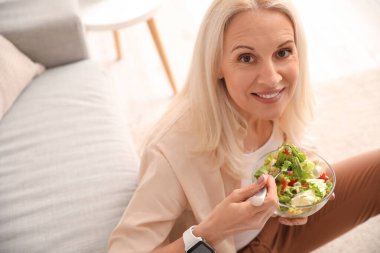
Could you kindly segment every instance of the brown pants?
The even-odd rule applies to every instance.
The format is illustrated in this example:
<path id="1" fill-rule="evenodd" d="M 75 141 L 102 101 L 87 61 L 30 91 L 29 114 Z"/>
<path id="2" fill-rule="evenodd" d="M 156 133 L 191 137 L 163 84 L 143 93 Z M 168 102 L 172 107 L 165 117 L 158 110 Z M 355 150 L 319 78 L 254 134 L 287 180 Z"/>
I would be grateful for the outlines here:
<path id="1" fill-rule="evenodd" d="M 298 253 L 309 252 L 336 238 L 341 235 L 372 217 L 380 213 L 380 149 L 345 160 L 333 165 L 336 173 L 337 183 L 335 190 L 336 199 L 330 201 L 317 213 L 309 217 L 306 225 L 296 226 L 288 226 L 280 224 L 276 218 L 271 218 L 267 223 L 261 233 L 244 248 L 238 253 L 259 253 L 263 252 L 282 253 Z"/>

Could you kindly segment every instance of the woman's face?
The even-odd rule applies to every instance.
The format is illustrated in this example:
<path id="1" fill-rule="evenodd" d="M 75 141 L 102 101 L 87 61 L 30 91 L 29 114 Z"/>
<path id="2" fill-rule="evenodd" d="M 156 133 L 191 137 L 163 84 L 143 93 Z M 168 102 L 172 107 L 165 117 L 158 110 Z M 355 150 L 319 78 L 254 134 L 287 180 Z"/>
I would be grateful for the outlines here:
<path id="1" fill-rule="evenodd" d="M 260 9 L 255 11 L 248 11 L 237 14 L 231 21 L 227 27 L 224 36 L 223 53 L 220 77 L 224 78 L 228 92 L 238 110 L 249 120 L 270 120 L 279 118 L 293 96 L 296 86 L 299 69 L 299 63 L 293 27 L 289 18 L 284 14 L 277 11 Z"/>

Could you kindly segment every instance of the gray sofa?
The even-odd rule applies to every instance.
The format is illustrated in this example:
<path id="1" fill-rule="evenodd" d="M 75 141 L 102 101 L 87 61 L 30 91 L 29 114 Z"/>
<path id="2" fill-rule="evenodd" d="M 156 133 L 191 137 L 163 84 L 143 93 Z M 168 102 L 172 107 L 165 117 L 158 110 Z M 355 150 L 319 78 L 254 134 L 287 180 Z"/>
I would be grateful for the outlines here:
<path id="1" fill-rule="evenodd" d="M 88 58 L 86 43 L 76 1 L 72 0 L 0 0 L 0 33 L 31 59 L 46 66 L 46 71 L 29 84 L 0 122 L 0 253 L 23 252 L 92 252 L 106 252 L 108 237 L 120 218 L 135 188 L 138 168 L 138 160 L 119 101 L 115 87 L 111 80 L 99 66 Z"/>

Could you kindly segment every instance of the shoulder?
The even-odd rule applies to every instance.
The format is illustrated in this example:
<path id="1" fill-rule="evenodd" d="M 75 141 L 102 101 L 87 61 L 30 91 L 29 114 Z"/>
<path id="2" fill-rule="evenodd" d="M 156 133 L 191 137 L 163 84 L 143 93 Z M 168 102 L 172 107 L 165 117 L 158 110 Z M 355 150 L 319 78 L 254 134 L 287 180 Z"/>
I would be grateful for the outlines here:
<path id="1" fill-rule="evenodd" d="M 151 152 L 159 153 L 170 163 L 175 163 L 180 161 L 193 160 L 197 157 L 203 156 L 199 152 L 196 156 L 194 150 L 195 145 L 196 146 L 198 137 L 196 133 L 191 126 L 191 119 L 189 114 L 185 114 L 180 117 L 172 124 L 165 129 L 165 132 L 160 135 L 160 137 L 149 143 L 144 149 L 144 153 Z"/>
<path id="2" fill-rule="evenodd" d="M 192 130 L 190 126 L 191 120 L 188 115 L 184 115 L 166 129 L 165 133 L 145 147 L 143 152 L 141 168 L 142 174 L 147 170 L 153 169 L 156 170 L 170 170 L 182 184 L 183 182 L 191 179 L 199 181 L 202 178 L 207 178 L 209 175 L 219 171 L 213 156 L 206 152 L 195 152 L 195 147 L 199 138 L 196 132 Z"/>

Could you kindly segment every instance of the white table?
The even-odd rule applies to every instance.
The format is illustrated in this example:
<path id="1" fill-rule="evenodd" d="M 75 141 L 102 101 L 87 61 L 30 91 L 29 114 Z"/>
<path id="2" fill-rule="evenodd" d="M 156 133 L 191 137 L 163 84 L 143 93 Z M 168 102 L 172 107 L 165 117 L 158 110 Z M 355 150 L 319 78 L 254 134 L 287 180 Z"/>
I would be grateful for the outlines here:
<path id="1" fill-rule="evenodd" d="M 147 22 L 151 34 L 159 54 L 174 94 L 177 92 L 176 86 L 158 33 L 153 16 L 161 4 L 161 0 L 79 0 L 81 11 L 82 21 L 88 31 L 112 31 L 114 38 L 117 55 L 118 60 L 122 58 L 122 53 L 119 30 L 126 27 L 142 22 Z"/>

